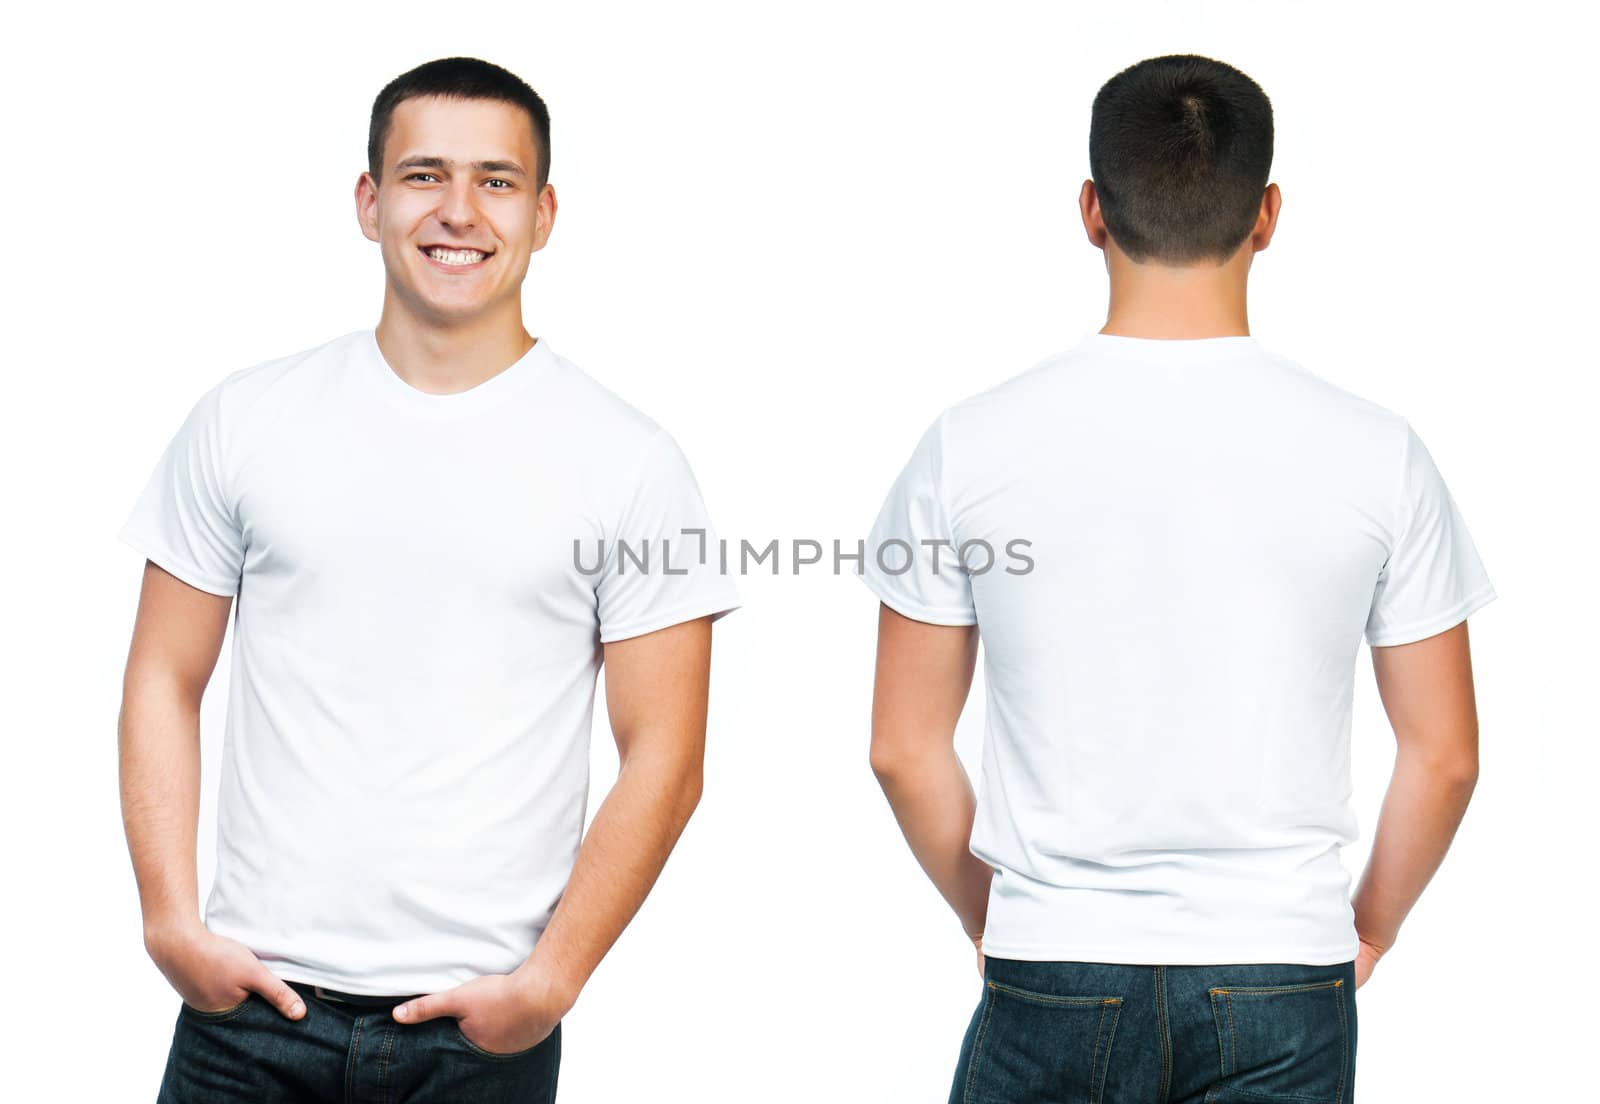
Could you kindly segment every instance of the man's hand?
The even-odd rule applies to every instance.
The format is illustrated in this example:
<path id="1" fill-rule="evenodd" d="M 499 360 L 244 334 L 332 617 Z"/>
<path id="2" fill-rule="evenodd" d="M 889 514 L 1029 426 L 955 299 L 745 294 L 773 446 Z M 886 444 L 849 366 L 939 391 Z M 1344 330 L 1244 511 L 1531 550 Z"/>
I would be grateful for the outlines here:
<path id="1" fill-rule="evenodd" d="M 296 991 L 269 970 L 246 946 L 232 939 L 214 934 L 198 922 L 177 930 L 148 933 L 145 941 L 148 954 L 186 1004 L 202 1012 L 224 1011 L 246 1000 L 250 992 L 258 993 L 289 1019 L 300 1019 L 305 1013 L 304 1004 Z"/>
<path id="2" fill-rule="evenodd" d="M 443 1016 L 457 1017 L 462 1034 L 476 1046 L 491 1053 L 508 1054 L 531 1048 L 545 1040 L 569 1009 L 571 1004 L 550 987 L 512 975 L 483 975 L 444 991 L 423 996 L 395 1007 L 391 1015 L 400 1023 L 413 1024 Z"/>
<path id="3" fill-rule="evenodd" d="M 1358 990 L 1370 977 L 1377 962 L 1387 948 L 1378 945 L 1358 936 L 1360 940 L 1360 948 L 1354 964 L 1356 986 Z"/>

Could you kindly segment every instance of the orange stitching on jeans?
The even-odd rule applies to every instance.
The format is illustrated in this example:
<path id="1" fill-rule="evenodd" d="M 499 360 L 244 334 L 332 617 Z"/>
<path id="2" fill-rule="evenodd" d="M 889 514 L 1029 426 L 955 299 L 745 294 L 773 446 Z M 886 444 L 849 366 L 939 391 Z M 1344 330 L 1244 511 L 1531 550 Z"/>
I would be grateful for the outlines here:
<path id="1" fill-rule="evenodd" d="M 1112 1002 L 1104 1001 L 1101 1006 L 1100 1016 L 1097 1024 L 1095 1045 L 1092 1052 L 1090 1069 L 1091 1077 L 1090 1095 L 1091 1099 L 1090 1104 L 1096 1104 L 1095 1098 L 1094 1085 L 1095 1072 L 1097 1067 L 1101 1033 L 1103 1028 L 1106 1011 L 1106 1005 Z"/>
<path id="2" fill-rule="evenodd" d="M 1302 992 L 1342 986 L 1342 979 L 1335 979 L 1284 985 L 1219 987 L 1208 991 L 1214 994 L 1225 994 L 1247 996 L 1253 996 L 1293 992 Z"/>
<path id="3" fill-rule="evenodd" d="M 1231 995 L 1226 1000 L 1229 1022 L 1230 1043 L 1232 1052 L 1232 1068 L 1236 1073 L 1238 1069 L 1237 1048 L 1237 1035 L 1232 1014 Z"/>
<path id="4" fill-rule="evenodd" d="M 388 1104 L 389 1098 L 388 1065 L 389 1058 L 392 1053 L 393 1045 L 397 1032 L 392 1026 L 387 1030 L 384 1049 L 380 1066 L 380 1077 L 381 1099 L 382 1104 Z"/>
<path id="5" fill-rule="evenodd" d="M 1340 1082 L 1338 1098 L 1339 1104 L 1344 1104 L 1346 1083 L 1349 1064 L 1349 1032 L 1347 1015 L 1342 991 L 1335 995 L 1336 1005 L 1340 1015 L 1342 1039 Z M 1342 979 L 1341 978 L 1334 988 L 1339 990 L 1342 986 Z"/>
<path id="6" fill-rule="evenodd" d="M 1100 1104 L 1103 1098 L 1105 1087 L 1105 1082 L 1108 1076 L 1112 1046 L 1116 1029 L 1120 1020 L 1120 999 L 1106 1002 L 1115 1006 L 1113 1013 L 1110 1032 L 1106 1040 L 1106 1046 L 1107 1056 L 1105 1068 L 1101 1069 L 1098 1085 L 1091 1084 L 1091 1104 Z M 1091 1068 L 1091 1077 L 1095 1076 Z M 1102 1019 L 1105 1014 L 1103 1008 Z"/>
<path id="7" fill-rule="evenodd" d="M 1049 1005 L 1084 1005 L 1104 1002 L 1120 1003 L 1122 998 L 1096 998 L 1084 996 L 1062 995 L 1039 992 L 989 980 L 984 983 L 992 990 L 1009 994 L 1020 1000 Z"/>
<path id="8" fill-rule="evenodd" d="M 1229 1077 L 1229 1072 L 1227 1068 L 1227 1046 L 1223 1039 L 1223 1030 L 1221 1017 L 1217 1015 L 1215 1004 L 1216 991 L 1213 990 L 1211 1002 L 1213 1011 L 1213 1020 L 1218 1042 L 1219 1080 Z M 1212 1096 L 1208 1094 L 1208 1102 Z"/>
<path id="9" fill-rule="evenodd" d="M 993 983 L 985 982 L 989 988 L 982 1003 L 982 1012 L 974 1041 L 972 1053 L 969 1059 L 969 1068 L 967 1082 L 963 1092 L 963 1104 L 967 1104 L 971 1099 L 979 1063 L 979 1055 L 983 1043 L 992 1006 L 991 996 Z"/>
<path id="10" fill-rule="evenodd" d="M 1161 1073 L 1158 1104 L 1166 1104 L 1170 1097 L 1172 1074 L 1172 1060 L 1164 966 L 1153 966 L 1153 984 L 1158 1036 L 1161 1053 Z"/>
<path id="11" fill-rule="evenodd" d="M 364 1017 L 358 1017 L 355 1021 L 355 1030 L 347 1063 L 345 1100 L 350 1102 L 353 1092 L 353 1080 L 362 1029 L 364 1022 Z"/>

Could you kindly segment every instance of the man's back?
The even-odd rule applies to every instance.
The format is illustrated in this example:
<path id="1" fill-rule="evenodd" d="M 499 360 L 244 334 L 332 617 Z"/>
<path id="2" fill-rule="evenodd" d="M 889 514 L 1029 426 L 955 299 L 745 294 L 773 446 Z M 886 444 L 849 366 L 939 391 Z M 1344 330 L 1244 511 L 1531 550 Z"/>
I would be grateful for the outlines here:
<path id="1" fill-rule="evenodd" d="M 1244 336 L 1165 341 L 1091 333 L 1073 349 L 943 413 L 924 437 L 868 540 L 867 580 L 891 608 L 924 622 L 979 625 L 986 655 L 989 718 L 971 849 L 995 868 L 983 950 L 1000 958 L 1138 963 L 1349 962 L 1359 951 L 1339 847 L 1356 838 L 1349 773 L 1350 709 L 1358 644 L 1398 644 L 1443 630 L 1495 597 L 1460 517 L 1422 445 L 1403 417 L 1333 386 Z M 875 563 L 874 549 L 892 538 L 965 547 L 965 572 L 919 545 L 916 569 L 894 574 L 903 557 Z"/>

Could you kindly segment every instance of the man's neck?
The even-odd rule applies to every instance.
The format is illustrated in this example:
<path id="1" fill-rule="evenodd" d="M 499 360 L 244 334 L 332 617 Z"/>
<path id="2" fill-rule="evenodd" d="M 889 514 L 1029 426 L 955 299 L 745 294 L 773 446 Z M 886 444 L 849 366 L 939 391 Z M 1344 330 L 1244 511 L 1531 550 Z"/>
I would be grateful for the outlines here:
<path id="1" fill-rule="evenodd" d="M 1135 264 L 1114 248 L 1108 252 L 1107 265 L 1110 282 L 1110 297 L 1106 323 L 1100 332 L 1113 335 L 1171 340 L 1249 335 L 1245 285 L 1252 253 L 1247 246 L 1223 265 L 1164 266 L 1153 263 Z"/>
<path id="2" fill-rule="evenodd" d="M 507 310 L 465 323 L 447 325 L 425 321 L 387 299 L 375 331 L 378 344 L 386 362 L 403 381 L 421 391 L 433 394 L 450 394 L 464 391 L 488 380 L 520 359 L 536 342 L 525 330 L 519 303 Z"/>

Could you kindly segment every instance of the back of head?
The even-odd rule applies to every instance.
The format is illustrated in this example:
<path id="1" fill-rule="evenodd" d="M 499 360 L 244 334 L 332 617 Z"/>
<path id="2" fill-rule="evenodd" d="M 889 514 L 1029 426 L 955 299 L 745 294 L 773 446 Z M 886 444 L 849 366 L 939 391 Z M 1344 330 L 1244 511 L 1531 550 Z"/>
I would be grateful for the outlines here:
<path id="1" fill-rule="evenodd" d="M 1089 145 L 1091 172 L 1105 224 L 1116 245 L 1134 261 L 1185 265 L 1208 260 L 1220 264 L 1235 252 L 1252 231 L 1268 180 L 1274 148 L 1271 102 L 1250 77 L 1225 63 L 1195 55 L 1169 55 L 1143 60 L 1112 77 L 1098 92 L 1093 103 Z"/>

